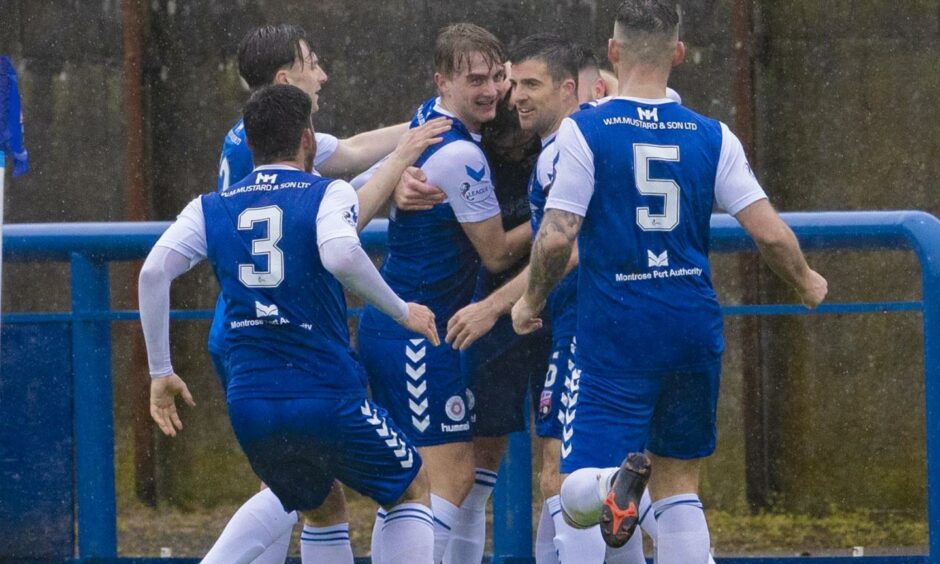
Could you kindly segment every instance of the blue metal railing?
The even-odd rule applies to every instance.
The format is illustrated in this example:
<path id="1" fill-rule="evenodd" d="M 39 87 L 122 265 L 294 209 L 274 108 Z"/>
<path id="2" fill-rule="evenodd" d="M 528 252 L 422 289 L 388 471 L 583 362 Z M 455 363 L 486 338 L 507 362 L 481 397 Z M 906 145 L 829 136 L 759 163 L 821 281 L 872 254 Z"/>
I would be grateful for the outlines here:
<path id="1" fill-rule="evenodd" d="M 72 312 L 4 314 L 3 324 L 71 321 L 74 356 L 74 424 L 79 558 L 115 558 L 117 546 L 114 476 L 110 322 L 137 319 L 136 311 L 111 311 L 107 266 L 111 261 L 142 260 L 169 223 L 14 224 L 3 227 L 3 260 L 14 262 L 65 261 L 71 264 Z M 812 312 L 796 305 L 745 305 L 724 307 L 725 315 L 763 315 L 896 312 L 922 311 L 924 339 L 927 430 L 937 428 L 940 418 L 940 220 L 921 211 L 785 213 L 784 220 L 794 229 L 805 250 L 911 250 L 918 256 L 922 272 L 922 301 L 827 304 Z M 510 438 L 510 448 L 494 498 L 494 562 L 531 562 L 531 476 L 529 436 L 518 432 Z M 852 563 L 909 563 L 940 562 L 940 434 L 927 432 L 927 480 L 930 556 L 852 558 Z M 754 245 L 734 220 L 725 214 L 712 217 L 712 251 L 720 253 L 755 250 Z M 369 252 L 381 251 L 385 242 L 386 221 L 374 221 L 361 235 Z M 211 311 L 173 311 L 174 319 L 203 319 L 211 316 Z M 743 559 L 720 559 L 726 563 L 787 562 L 787 558 Z M 812 559 L 818 564 L 843 562 L 842 558 Z"/>

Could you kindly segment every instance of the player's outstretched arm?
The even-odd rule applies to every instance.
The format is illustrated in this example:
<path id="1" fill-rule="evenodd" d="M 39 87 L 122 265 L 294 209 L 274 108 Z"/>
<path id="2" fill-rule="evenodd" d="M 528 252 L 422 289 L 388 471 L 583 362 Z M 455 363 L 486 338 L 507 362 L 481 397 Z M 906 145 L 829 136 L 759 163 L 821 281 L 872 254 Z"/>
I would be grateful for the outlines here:
<path id="1" fill-rule="evenodd" d="M 452 121 L 446 118 L 439 118 L 429 121 L 419 127 L 408 130 L 403 136 L 395 149 L 372 176 L 357 192 L 360 210 L 357 229 L 363 229 L 384 206 L 406 169 L 418 159 L 427 147 L 442 141 L 441 135 L 451 128 Z"/>
<path id="2" fill-rule="evenodd" d="M 490 331 L 501 316 L 510 314 L 512 307 L 524 294 L 528 285 L 530 266 L 528 265 L 508 282 L 494 291 L 483 300 L 468 305 L 456 312 L 449 321 L 445 341 L 458 350 L 465 350 L 481 337 Z M 578 250 L 575 244 L 565 270 L 565 275 L 578 266 Z"/>
<path id="3" fill-rule="evenodd" d="M 810 268 L 801 250 L 797 239 L 791 229 L 786 225 L 766 199 L 761 199 L 741 210 L 735 217 L 755 242 L 763 258 L 777 275 L 796 289 L 804 305 L 809 308 L 815 308 L 823 301 L 828 291 L 828 284 L 825 278 Z"/>
<path id="4" fill-rule="evenodd" d="M 548 295 L 565 274 L 583 219 L 580 215 L 559 209 L 552 208 L 547 210 L 533 245 L 530 261 L 529 281 L 526 292 L 512 308 L 513 329 L 520 334 L 532 333 L 543 325 L 538 315 L 544 307 Z"/>
<path id="5" fill-rule="evenodd" d="M 348 138 L 339 140 L 336 150 L 330 158 L 319 167 L 320 171 L 327 176 L 334 177 L 346 177 L 360 173 L 385 156 L 392 152 L 402 137 L 409 130 L 409 122 L 408 122 L 364 132 Z"/>
<path id="6" fill-rule="evenodd" d="M 190 407 L 196 405 L 184 382 L 174 372 L 170 358 L 169 331 L 170 286 L 174 279 L 189 270 L 199 259 L 189 258 L 177 251 L 162 245 L 195 239 L 185 214 L 188 208 L 176 223 L 168 230 L 148 255 L 139 278 L 139 304 L 141 323 L 145 338 L 151 382 L 150 414 L 165 435 L 173 436 L 183 427 L 175 406 L 175 398 L 179 393 Z"/>

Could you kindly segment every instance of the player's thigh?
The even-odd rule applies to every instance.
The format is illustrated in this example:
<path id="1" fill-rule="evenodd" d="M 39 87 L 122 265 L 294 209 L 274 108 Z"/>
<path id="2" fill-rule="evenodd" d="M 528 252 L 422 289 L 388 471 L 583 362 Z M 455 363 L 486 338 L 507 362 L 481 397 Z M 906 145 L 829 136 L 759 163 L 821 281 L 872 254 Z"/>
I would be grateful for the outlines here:
<path id="1" fill-rule="evenodd" d="M 720 382 L 720 362 L 702 369 L 664 374 L 662 392 L 652 418 L 648 448 L 655 455 L 683 460 L 690 460 L 709 456 L 715 450 L 717 434 L 716 421 L 717 405 Z"/>
<path id="2" fill-rule="evenodd" d="M 379 337 L 362 331 L 359 336 L 360 356 L 368 374 L 373 400 L 387 410 L 398 425 L 402 427 L 415 445 L 421 447 L 471 440 L 471 429 L 466 379 L 460 369 L 460 353 L 446 346 L 433 347 L 423 339 L 392 339 Z"/>
<path id="3" fill-rule="evenodd" d="M 337 479 L 345 485 L 385 506 L 389 505 L 402 498 L 419 472 L 422 465 L 422 458 L 406 434 L 389 415 L 387 411 L 373 402 L 366 400 L 343 400 L 334 414 L 337 420 L 331 454 L 332 468 Z"/>
<path id="4" fill-rule="evenodd" d="M 239 399 L 229 403 L 229 413 L 235 435 L 253 470 L 279 499 L 287 510 L 309 511 L 318 508 L 327 497 L 334 483 L 329 456 L 330 448 L 324 438 L 329 436 L 329 422 L 322 416 L 329 413 L 330 404 L 321 400 L 289 400 Z"/>
<path id="5" fill-rule="evenodd" d="M 316 527 L 325 527 L 348 522 L 349 520 L 343 487 L 338 481 L 334 481 L 329 493 L 320 506 L 316 509 L 304 512 L 303 517 L 306 523 Z"/>
<path id="6" fill-rule="evenodd" d="M 571 374 L 574 367 L 573 357 L 574 353 L 573 338 L 562 338 L 554 341 L 552 347 L 544 377 L 538 385 L 533 387 L 532 395 L 535 405 L 536 434 L 540 437 L 561 440 L 563 435 L 563 429 L 565 404 L 568 400 L 565 387 L 571 385 Z M 539 383 L 534 378 L 533 383 Z"/>
<path id="7" fill-rule="evenodd" d="M 651 418 L 659 396 L 661 379 L 645 377 L 613 378 L 592 374 L 576 368 L 572 371 L 564 422 L 561 455 L 561 472 L 567 474 L 584 467 L 616 467 L 629 452 L 642 452 L 646 446 Z"/>

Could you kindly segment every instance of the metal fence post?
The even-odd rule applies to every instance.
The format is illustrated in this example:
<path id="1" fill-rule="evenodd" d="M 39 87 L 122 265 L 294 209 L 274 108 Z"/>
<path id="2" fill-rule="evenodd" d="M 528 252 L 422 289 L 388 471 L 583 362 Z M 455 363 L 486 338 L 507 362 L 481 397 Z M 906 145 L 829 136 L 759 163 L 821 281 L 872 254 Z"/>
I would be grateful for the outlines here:
<path id="1" fill-rule="evenodd" d="M 112 390 L 111 383 L 111 340 L 109 312 L 110 298 L 107 262 L 72 252 L 71 257 L 72 326 L 74 390 L 74 433 L 76 470 L 75 474 L 78 523 L 78 550 L 80 558 L 115 557 L 117 552 Z"/>
<path id="2" fill-rule="evenodd" d="M 510 434 L 507 452 L 501 465 L 493 498 L 493 564 L 528 564 L 533 562 L 532 551 L 532 467 L 531 440 L 528 430 Z"/>

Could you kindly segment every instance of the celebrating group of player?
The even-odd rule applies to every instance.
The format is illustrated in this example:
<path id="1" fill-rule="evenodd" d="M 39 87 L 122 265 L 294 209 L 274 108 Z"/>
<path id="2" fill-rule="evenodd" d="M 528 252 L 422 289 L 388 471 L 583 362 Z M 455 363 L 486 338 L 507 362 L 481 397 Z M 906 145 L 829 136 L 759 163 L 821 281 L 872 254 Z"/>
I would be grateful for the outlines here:
<path id="1" fill-rule="evenodd" d="M 373 563 L 479 563 L 483 557 L 486 507 L 509 433 L 525 428 L 525 396 L 531 391 L 542 455 L 541 486 L 544 502 L 536 542 L 537 563 L 644 563 L 639 524 L 653 540 L 659 564 L 709 562 L 709 534 L 697 492 L 700 462 L 714 451 L 723 323 L 711 282 L 708 255 L 710 215 L 716 206 L 738 218 L 773 269 L 813 308 L 826 297 L 826 280 L 809 268 L 792 233 L 777 216 L 749 167 L 740 142 L 724 124 L 690 111 L 666 85 L 671 69 L 683 60 L 676 8 L 666 0 L 625 0 L 619 8 L 607 55 L 619 80 L 604 80 L 592 53 L 567 40 L 543 33 L 520 40 L 508 55 L 493 34 L 471 23 L 442 28 L 433 54 L 437 96 L 421 104 L 411 122 L 341 140 L 315 131 L 311 119 L 326 77 L 302 29 L 288 25 L 259 27 L 245 36 L 239 51 L 239 70 L 253 91 L 240 120 L 225 138 L 217 192 L 195 198 L 155 245 L 140 275 L 140 307 L 152 377 L 151 414 L 166 435 L 181 429 L 174 396 L 194 404 L 185 384 L 173 371 L 169 351 L 169 291 L 172 280 L 208 257 L 222 290 L 208 346 L 226 391 L 232 428 L 254 471 L 268 486 L 238 510 L 203 562 L 284 562 L 298 512 L 305 520 L 300 549 L 304 562 L 353 562 L 342 483 L 379 503 L 372 535 Z M 358 232 L 391 200 L 387 252 L 380 274 L 360 245 Z M 358 359 L 350 346 L 343 286 L 367 302 L 358 333 Z M 326 176 L 359 174 L 349 183 Z"/>

